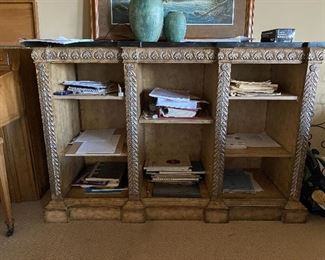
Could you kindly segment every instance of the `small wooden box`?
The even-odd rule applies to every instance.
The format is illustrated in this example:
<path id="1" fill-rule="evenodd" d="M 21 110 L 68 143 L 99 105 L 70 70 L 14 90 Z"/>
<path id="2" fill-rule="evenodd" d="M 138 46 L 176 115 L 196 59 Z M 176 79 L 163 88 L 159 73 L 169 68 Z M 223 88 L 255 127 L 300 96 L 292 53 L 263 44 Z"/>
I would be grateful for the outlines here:
<path id="1" fill-rule="evenodd" d="M 22 108 L 19 86 L 15 81 L 14 72 L 10 71 L 0 71 L 0 127 L 4 126 L 17 119 L 20 117 Z"/>

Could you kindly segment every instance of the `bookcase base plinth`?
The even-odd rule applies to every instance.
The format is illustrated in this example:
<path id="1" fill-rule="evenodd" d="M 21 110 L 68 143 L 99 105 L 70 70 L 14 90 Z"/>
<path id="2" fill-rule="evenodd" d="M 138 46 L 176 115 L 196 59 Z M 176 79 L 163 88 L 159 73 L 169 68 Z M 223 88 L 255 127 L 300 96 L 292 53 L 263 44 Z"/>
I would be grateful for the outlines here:
<path id="1" fill-rule="evenodd" d="M 161 206 L 157 207 L 150 207 L 146 208 L 146 212 L 147 220 L 203 220 L 203 209 L 198 207 L 178 207 L 164 206 Z"/>
<path id="2" fill-rule="evenodd" d="M 129 201 L 123 206 L 121 214 L 121 221 L 125 223 L 143 223 L 146 221 L 145 210 L 145 209 L 141 201 Z"/>
<path id="3" fill-rule="evenodd" d="M 246 206 L 248 207 L 242 206 L 244 207 L 233 207 L 229 208 L 229 219 L 230 221 L 235 220 L 240 220 L 247 221 L 245 220 L 258 221 L 277 221 L 281 220 L 282 213 L 282 209 L 279 207 L 268 207 L 250 206 Z"/>
<path id="4" fill-rule="evenodd" d="M 108 208 L 110 207 L 74 207 L 76 208 L 71 208 L 69 211 L 69 219 L 72 220 L 120 220 L 120 216 L 121 212 L 120 208 L 116 207 Z"/>
<path id="5" fill-rule="evenodd" d="M 305 223 L 307 219 L 308 215 L 308 211 L 306 209 L 300 202 L 296 201 L 289 201 L 285 207 L 283 211 L 282 218 L 282 222 L 290 224 L 291 223 Z"/>
<path id="6" fill-rule="evenodd" d="M 210 201 L 210 202 L 206 209 L 205 208 L 204 221 L 207 223 L 227 223 L 229 220 L 229 214 L 228 207 L 221 201 Z"/>
<path id="7" fill-rule="evenodd" d="M 45 222 L 50 223 L 67 223 L 68 221 L 68 212 L 66 207 L 63 201 L 52 201 L 46 206 L 45 210 L 44 215 Z"/>

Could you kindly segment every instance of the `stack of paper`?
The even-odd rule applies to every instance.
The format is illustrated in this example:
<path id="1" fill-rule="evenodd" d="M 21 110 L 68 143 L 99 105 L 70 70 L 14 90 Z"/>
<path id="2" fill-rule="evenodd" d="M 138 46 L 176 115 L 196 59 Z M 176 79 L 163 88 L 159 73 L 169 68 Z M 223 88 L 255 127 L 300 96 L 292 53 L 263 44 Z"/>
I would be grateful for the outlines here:
<path id="1" fill-rule="evenodd" d="M 151 159 L 147 160 L 144 168 L 146 172 L 150 177 L 152 182 L 157 183 L 183 184 L 189 184 L 198 183 L 201 178 L 201 175 L 205 173 L 202 163 L 198 161 L 190 161 L 188 156 L 178 156 L 177 158 L 175 157 L 168 158 L 164 157 L 160 157 L 157 159 Z"/>
<path id="2" fill-rule="evenodd" d="M 156 88 L 150 92 L 149 96 L 157 98 L 156 107 L 158 107 L 159 112 L 159 116 L 170 118 L 170 117 L 175 118 L 192 118 L 196 116 L 198 111 L 201 109 L 200 103 L 207 103 L 206 101 L 199 99 L 201 98 L 190 96 L 189 92 L 183 91 L 172 90 Z"/>
<path id="3" fill-rule="evenodd" d="M 81 155 L 84 154 L 106 154 L 115 153 L 118 144 L 120 139 L 120 135 L 114 135 L 115 129 L 99 129 L 95 130 L 87 130 L 81 133 L 74 141 L 74 143 L 82 143 L 76 153 Z"/>
<path id="4" fill-rule="evenodd" d="M 257 133 L 259 134 L 251 133 L 235 133 L 237 134 L 233 134 L 227 135 L 226 140 L 226 149 L 245 149 L 249 147 L 254 147 L 258 148 L 267 147 L 282 147 L 265 133 Z"/>
<path id="5" fill-rule="evenodd" d="M 118 93 L 120 91 L 120 87 L 118 83 L 110 81 L 109 82 L 91 81 L 64 81 L 62 84 L 65 86 L 66 90 L 71 91 L 73 95 L 105 95 L 114 93 Z"/>
<path id="6" fill-rule="evenodd" d="M 278 84 L 274 84 L 270 81 L 260 82 L 255 82 L 241 81 L 233 80 L 231 81 L 230 90 L 230 95 L 233 96 L 245 96 L 274 95 L 281 95 L 281 93 L 277 92 L 276 92 L 278 88 Z"/>

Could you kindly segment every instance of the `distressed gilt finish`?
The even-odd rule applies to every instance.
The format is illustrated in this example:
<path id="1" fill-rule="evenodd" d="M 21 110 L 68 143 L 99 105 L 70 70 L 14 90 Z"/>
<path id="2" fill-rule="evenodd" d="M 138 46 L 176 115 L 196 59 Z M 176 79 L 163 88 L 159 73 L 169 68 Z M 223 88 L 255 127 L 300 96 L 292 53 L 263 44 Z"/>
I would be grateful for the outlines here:
<path id="1" fill-rule="evenodd" d="M 203 63 L 213 63 L 216 59 L 215 48 L 124 48 L 122 55 L 124 62 L 152 63 L 194 63 L 198 62 Z"/>
<path id="2" fill-rule="evenodd" d="M 121 50 L 118 48 L 38 48 L 33 50 L 32 55 L 34 62 L 42 62 L 63 63 L 61 62 L 68 63 L 116 63 L 121 62 Z"/>
<path id="3" fill-rule="evenodd" d="M 212 196 L 216 197 L 222 193 L 223 182 L 224 168 L 224 159 L 226 142 L 227 128 L 227 123 L 229 100 L 229 89 L 231 77 L 231 63 L 218 63 L 218 75 L 217 98 L 216 107 L 215 130 L 215 140 L 213 160 L 213 171 L 215 174 L 212 185 Z"/>
<path id="4" fill-rule="evenodd" d="M 226 222 L 233 219 L 243 218 L 252 219 L 278 219 L 282 216 L 283 222 L 304 222 L 306 213 L 298 202 L 300 191 L 309 132 L 312 116 L 319 70 L 319 65 L 324 59 L 323 49 L 317 48 L 248 48 L 244 47 L 226 48 L 187 47 L 149 48 L 127 47 L 119 48 L 113 47 L 101 48 L 67 48 L 38 48 L 33 51 L 32 56 L 36 64 L 47 153 L 52 196 L 52 201 L 46 209 L 46 215 L 48 220 L 63 222 L 69 220 L 69 213 L 73 219 L 97 218 L 90 208 L 98 206 L 93 200 L 69 198 L 69 203 L 63 198 L 60 171 L 60 159 L 57 150 L 53 109 L 52 93 L 49 67 L 51 63 L 124 63 L 124 75 L 126 90 L 126 114 L 129 180 L 129 197 L 121 200 L 117 206 L 115 200 L 107 203 L 107 198 L 98 198 L 103 205 L 96 209 L 100 218 L 109 219 L 120 219 L 125 222 L 144 222 L 147 218 L 203 219 L 207 222 Z M 140 64 L 172 63 L 205 64 L 216 71 L 216 108 L 213 147 L 214 153 L 211 160 L 213 175 L 210 193 L 207 197 L 207 205 L 196 208 L 190 203 L 179 206 L 161 205 L 157 204 L 148 206 L 148 202 L 155 203 L 151 198 L 142 198 L 142 160 L 142 152 L 139 120 L 140 112 L 139 88 L 143 82 L 142 78 L 146 76 L 145 66 Z M 307 69 L 303 96 L 301 105 L 297 139 L 289 193 L 289 200 L 283 197 L 274 201 L 270 198 L 244 199 L 224 199 L 222 193 L 225 162 L 225 144 L 227 131 L 229 98 L 229 87 L 231 78 L 232 64 L 303 64 Z M 197 202 L 195 198 L 188 201 Z M 142 75 L 138 75 L 139 70 Z"/>
<path id="5" fill-rule="evenodd" d="M 219 61 L 228 61 L 232 63 L 248 63 L 246 64 L 252 63 L 270 63 L 299 64 L 303 62 L 306 58 L 305 51 L 302 49 L 295 49 L 285 48 L 287 49 L 271 48 L 266 49 L 264 48 L 221 48 L 218 54 Z"/>
<path id="6" fill-rule="evenodd" d="M 128 167 L 129 189 L 129 195 L 130 199 L 140 199 L 140 188 L 139 153 L 139 133 L 138 116 L 139 114 L 137 88 L 136 65 L 137 64 L 129 63 L 124 64 L 125 78 L 126 100 L 127 126 L 127 133 L 128 155 Z"/>
<path id="7" fill-rule="evenodd" d="M 51 190 L 51 194 L 53 199 L 58 199 L 62 198 L 61 182 L 60 167 L 59 157 L 57 149 L 57 145 L 55 127 L 53 108 L 52 93 L 50 85 L 50 81 L 49 64 L 45 63 L 37 63 L 36 66 L 40 102 L 42 118 L 43 125 L 44 137 L 46 148 L 48 166 L 50 186 Z"/>
<path id="8" fill-rule="evenodd" d="M 319 78 L 320 65 L 317 63 L 309 62 L 308 64 L 303 95 L 302 100 L 302 106 L 300 114 L 300 118 L 298 134 L 296 148 L 295 160 L 293 169 L 291 189 L 290 192 L 290 199 L 299 200 L 302 182 L 303 177 L 304 173 L 304 168 L 309 135 L 311 123 L 314 111 L 314 104 L 315 102 L 317 85 Z"/>

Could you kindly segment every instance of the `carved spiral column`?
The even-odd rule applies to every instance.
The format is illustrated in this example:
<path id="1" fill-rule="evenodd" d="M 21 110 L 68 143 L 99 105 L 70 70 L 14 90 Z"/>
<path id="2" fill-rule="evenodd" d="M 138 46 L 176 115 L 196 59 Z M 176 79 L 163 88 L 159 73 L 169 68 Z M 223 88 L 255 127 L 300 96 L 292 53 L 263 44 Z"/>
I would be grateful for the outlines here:
<path id="1" fill-rule="evenodd" d="M 224 162 L 226 141 L 227 129 L 227 124 L 229 100 L 229 89 L 231 77 L 231 63 L 220 63 L 218 67 L 218 74 L 217 97 L 216 107 L 215 130 L 215 139 L 213 161 L 213 170 L 214 176 L 212 186 L 212 197 L 216 198 L 222 192 L 223 188 Z"/>
<path id="2" fill-rule="evenodd" d="M 306 152 L 308 147 L 308 141 L 311 124 L 314 111 L 314 106 L 316 95 L 316 90 L 319 78 L 320 65 L 317 63 L 309 62 L 307 66 L 307 70 L 301 109 L 300 113 L 299 126 L 296 147 L 295 160 L 293 168 L 293 172 L 290 193 L 290 199 L 299 201 L 303 177 L 304 175 L 304 169 L 306 156 Z"/>
<path id="3" fill-rule="evenodd" d="M 125 76 L 126 98 L 126 107 L 127 129 L 128 158 L 128 169 L 129 191 L 129 198 L 135 200 L 140 200 L 140 173 L 139 166 L 140 168 L 139 155 L 139 132 L 138 117 L 139 113 L 138 102 L 137 85 L 136 68 L 136 64 L 132 63 L 125 63 L 124 66 Z"/>
<path id="4" fill-rule="evenodd" d="M 60 170 L 60 166 L 58 153 L 57 148 L 57 142 L 55 132 L 55 126 L 53 108 L 52 93 L 50 89 L 49 72 L 49 63 L 36 63 L 36 68 L 38 84 L 39 95 L 43 126 L 44 136 L 46 148 L 48 167 L 50 184 L 52 199 L 62 199 L 62 195 Z"/>

